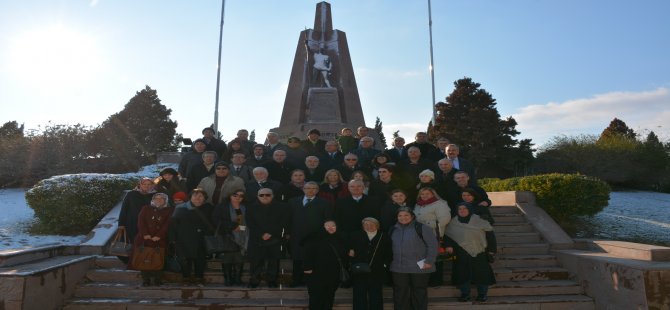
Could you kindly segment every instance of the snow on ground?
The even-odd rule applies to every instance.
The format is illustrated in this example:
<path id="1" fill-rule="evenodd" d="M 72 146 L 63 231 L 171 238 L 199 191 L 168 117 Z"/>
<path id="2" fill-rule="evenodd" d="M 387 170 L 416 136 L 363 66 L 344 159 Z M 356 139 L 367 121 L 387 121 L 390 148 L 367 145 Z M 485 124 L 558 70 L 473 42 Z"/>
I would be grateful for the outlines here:
<path id="1" fill-rule="evenodd" d="M 57 244 L 68 245 L 77 245 L 83 240 L 85 236 L 31 235 L 25 233 L 34 220 L 34 212 L 27 204 L 25 197 L 25 193 L 27 189 L 0 189 L 0 251 L 11 249 L 18 249 Z M 138 172 L 122 174 L 100 174 L 94 173 L 63 175 L 50 178 L 55 183 L 62 179 L 75 177 L 80 178 L 85 178 L 148 177 L 153 178 L 157 177 L 160 171 L 168 166 L 177 169 L 177 164 L 157 164 L 143 167 Z"/>
<path id="2" fill-rule="evenodd" d="M 26 189 L 0 189 L 0 250 L 29 248 L 33 247 L 57 244 L 72 245 L 79 244 L 85 236 L 57 236 L 49 235 L 31 236 L 25 232 L 33 221 L 34 212 L 27 204 L 25 200 L 25 193 Z"/>

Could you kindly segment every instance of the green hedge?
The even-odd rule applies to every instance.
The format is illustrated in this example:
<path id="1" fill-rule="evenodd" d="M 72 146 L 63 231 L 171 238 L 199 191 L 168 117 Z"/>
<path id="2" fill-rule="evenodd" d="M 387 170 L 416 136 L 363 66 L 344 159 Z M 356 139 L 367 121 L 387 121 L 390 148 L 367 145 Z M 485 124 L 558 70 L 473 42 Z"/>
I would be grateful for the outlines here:
<path id="1" fill-rule="evenodd" d="M 124 190 L 132 189 L 138 183 L 139 177 L 123 175 L 103 174 L 77 174 L 52 177 L 39 182 L 25 194 L 28 205 L 34 210 L 37 223 L 32 227 L 33 233 L 68 235 L 87 234 L 113 207 L 119 200 Z"/>
<path id="2" fill-rule="evenodd" d="M 587 215 L 595 215 L 608 205 L 609 195 L 611 188 L 606 182 L 595 178 L 577 174 L 561 174 L 556 173 L 504 179 L 484 179 L 479 182 L 480 186 L 487 191 L 530 191 L 535 193 L 538 205 L 553 217 L 559 220 L 568 220 L 576 216 Z"/>

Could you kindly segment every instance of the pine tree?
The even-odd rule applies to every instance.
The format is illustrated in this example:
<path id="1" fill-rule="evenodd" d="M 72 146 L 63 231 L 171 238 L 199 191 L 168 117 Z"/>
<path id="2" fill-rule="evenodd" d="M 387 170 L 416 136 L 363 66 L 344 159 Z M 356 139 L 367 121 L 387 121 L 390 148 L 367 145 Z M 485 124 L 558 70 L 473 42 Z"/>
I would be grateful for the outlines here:
<path id="1" fill-rule="evenodd" d="M 380 143 L 383 148 L 386 148 L 387 146 L 387 142 L 383 132 L 383 125 L 379 117 L 376 117 L 376 119 L 374 127 L 374 131 L 376 131 L 378 135 Z"/>
<path id="2" fill-rule="evenodd" d="M 144 90 L 138 91 L 134 97 L 130 99 L 122 111 L 112 115 L 98 128 L 96 135 L 97 139 L 96 144 L 100 148 L 102 157 L 117 158 L 119 164 L 129 169 L 134 169 L 142 163 L 148 160 L 158 152 L 176 150 L 177 146 L 175 142 L 177 122 L 170 119 L 171 110 L 161 103 L 156 91 L 147 85 Z"/>
<path id="3" fill-rule="evenodd" d="M 446 102 L 440 102 L 436 104 L 437 115 L 434 122 L 428 125 L 428 137 L 431 142 L 435 142 L 439 137 L 448 137 L 452 143 L 459 145 L 462 156 L 471 160 L 479 171 L 477 175 L 503 177 L 518 174 L 523 174 L 532 160 L 532 144 L 530 139 L 519 141 L 513 138 L 520 133 L 515 128 L 517 124 L 515 119 L 511 117 L 502 120 L 496 108 L 496 100 L 484 89 L 480 88 L 481 84 L 473 82 L 471 78 L 467 77 L 454 82 L 455 90 L 446 98 Z"/>
<path id="4" fill-rule="evenodd" d="M 629 139 L 636 139 L 636 134 L 632 129 L 627 126 L 625 122 L 615 117 L 610 123 L 608 127 L 604 129 L 600 136 L 599 141 L 605 140 L 617 136 Z"/>
<path id="5" fill-rule="evenodd" d="M 252 142 L 255 142 L 256 135 L 255 130 L 254 128 L 250 133 L 248 140 Z"/>

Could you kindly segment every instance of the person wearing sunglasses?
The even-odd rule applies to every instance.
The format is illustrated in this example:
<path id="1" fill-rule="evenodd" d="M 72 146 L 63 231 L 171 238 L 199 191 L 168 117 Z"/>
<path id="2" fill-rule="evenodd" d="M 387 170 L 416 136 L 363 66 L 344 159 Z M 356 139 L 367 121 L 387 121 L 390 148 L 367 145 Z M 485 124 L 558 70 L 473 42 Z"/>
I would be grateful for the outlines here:
<path id="1" fill-rule="evenodd" d="M 249 231 L 248 254 L 250 262 L 251 275 L 248 288 L 257 288 L 263 275 L 263 270 L 265 270 L 265 277 L 269 288 L 278 288 L 277 278 L 279 267 L 279 261 L 281 257 L 282 234 L 287 226 L 289 212 L 287 210 L 286 204 L 275 198 L 272 189 L 268 188 L 260 188 L 257 193 L 257 202 L 250 205 L 248 209 L 247 222 Z"/>

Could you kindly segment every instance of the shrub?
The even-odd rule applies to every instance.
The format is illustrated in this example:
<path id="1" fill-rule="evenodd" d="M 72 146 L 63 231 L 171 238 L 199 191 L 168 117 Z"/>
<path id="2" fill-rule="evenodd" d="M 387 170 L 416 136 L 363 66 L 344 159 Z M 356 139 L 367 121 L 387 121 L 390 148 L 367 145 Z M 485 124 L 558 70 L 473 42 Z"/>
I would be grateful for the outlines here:
<path id="1" fill-rule="evenodd" d="M 548 174 L 497 180 L 486 179 L 481 185 L 486 191 L 530 191 L 535 193 L 538 205 L 559 221 L 568 220 L 576 216 L 586 215 L 591 216 L 596 214 L 607 206 L 611 189 L 608 184 L 596 178 L 575 174 L 555 174 Z"/>
<path id="2" fill-rule="evenodd" d="M 35 233 L 72 235 L 88 233 L 93 226 L 97 224 L 102 217 L 117 204 L 124 190 L 131 189 L 137 184 L 138 178 L 121 175 L 103 174 L 77 174 L 58 176 L 43 180 L 37 183 L 33 188 L 26 192 L 26 199 L 29 205 L 34 211 L 38 222 L 33 228 Z"/>

